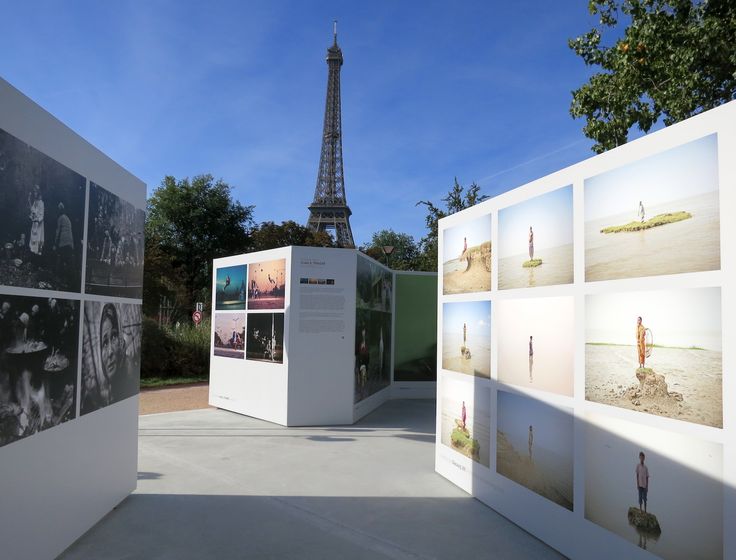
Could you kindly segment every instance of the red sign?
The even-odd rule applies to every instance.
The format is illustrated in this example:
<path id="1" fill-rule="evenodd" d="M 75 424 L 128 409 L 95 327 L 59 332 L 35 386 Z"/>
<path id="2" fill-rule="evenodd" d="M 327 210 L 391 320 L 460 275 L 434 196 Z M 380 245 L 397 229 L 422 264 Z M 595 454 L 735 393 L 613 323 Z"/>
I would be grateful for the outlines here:
<path id="1" fill-rule="evenodd" d="M 194 311 L 192 315 L 192 319 L 197 326 L 202 320 L 202 312 L 198 311 Z"/>

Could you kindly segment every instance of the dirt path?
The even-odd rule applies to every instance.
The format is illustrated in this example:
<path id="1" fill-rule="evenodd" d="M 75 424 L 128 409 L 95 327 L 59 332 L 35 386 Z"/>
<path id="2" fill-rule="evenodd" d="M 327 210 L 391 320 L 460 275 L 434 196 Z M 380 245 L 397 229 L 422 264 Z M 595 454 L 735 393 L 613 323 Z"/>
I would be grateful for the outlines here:
<path id="1" fill-rule="evenodd" d="M 140 390 L 140 401 L 139 414 L 144 415 L 158 413 L 209 408 L 208 402 L 209 384 L 205 382 L 180 386 Z"/>

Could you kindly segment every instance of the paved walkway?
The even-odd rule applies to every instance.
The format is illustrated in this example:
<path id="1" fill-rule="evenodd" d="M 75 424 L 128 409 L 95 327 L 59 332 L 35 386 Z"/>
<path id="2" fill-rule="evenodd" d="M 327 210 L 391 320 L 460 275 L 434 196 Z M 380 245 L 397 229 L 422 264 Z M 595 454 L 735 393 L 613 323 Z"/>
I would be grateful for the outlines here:
<path id="1" fill-rule="evenodd" d="M 387 559 L 558 559 L 562 556 L 434 473 L 434 401 L 392 400 L 354 426 L 326 428 L 286 428 L 213 408 L 140 417 L 139 489 L 64 553 L 63 560 L 161 559 L 336 560 Z"/>
<path id="2" fill-rule="evenodd" d="M 209 383 L 197 383 L 184 385 L 141 390 L 139 401 L 139 415 L 145 415 L 158 413 L 200 409 L 205 409 L 209 407 L 208 403 Z"/>

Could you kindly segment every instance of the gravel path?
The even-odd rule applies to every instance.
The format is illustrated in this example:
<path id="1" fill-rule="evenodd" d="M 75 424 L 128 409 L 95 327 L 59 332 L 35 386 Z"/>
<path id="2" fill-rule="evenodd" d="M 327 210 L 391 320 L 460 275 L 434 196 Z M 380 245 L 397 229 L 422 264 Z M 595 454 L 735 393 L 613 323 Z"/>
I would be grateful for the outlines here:
<path id="1" fill-rule="evenodd" d="M 158 413 L 210 408 L 208 402 L 209 384 L 205 382 L 171 387 L 148 389 L 141 390 L 140 395 L 139 414 L 144 415 Z"/>

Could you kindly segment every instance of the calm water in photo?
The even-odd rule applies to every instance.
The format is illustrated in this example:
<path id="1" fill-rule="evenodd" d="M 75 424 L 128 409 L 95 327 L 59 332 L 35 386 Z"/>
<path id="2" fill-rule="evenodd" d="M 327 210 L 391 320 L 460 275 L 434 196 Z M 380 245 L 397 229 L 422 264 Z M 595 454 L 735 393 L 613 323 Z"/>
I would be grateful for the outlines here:
<path id="1" fill-rule="evenodd" d="M 462 338 L 462 332 L 456 335 L 443 333 L 443 342 L 442 368 L 462 373 L 484 377 L 490 377 L 490 337 L 486 337 L 475 335 L 468 335 L 466 343 L 471 352 L 471 358 L 467 359 L 461 356 L 460 349 L 463 343 Z"/>
<path id="2" fill-rule="evenodd" d="M 534 254 L 534 258 L 541 258 L 543 262 L 541 266 L 525 268 L 521 265 L 529 259 L 528 253 L 513 256 L 499 259 L 499 289 L 524 288 L 531 287 L 573 283 L 573 244 L 536 250 Z"/>
<path id="3" fill-rule="evenodd" d="M 635 211 L 585 223 L 585 259 L 586 281 L 604 280 L 720 269 L 720 228 L 718 191 L 714 192 L 653 207 L 646 207 L 646 219 L 668 212 L 686 211 L 692 213 L 692 218 L 642 231 L 603 234 L 599 231 L 605 227 L 625 224 L 636 220 Z"/>
<path id="4" fill-rule="evenodd" d="M 632 442 L 597 427 L 588 426 L 585 437 L 586 455 L 585 518 L 631 542 L 666 560 L 723 559 L 723 488 L 720 481 L 701 474 L 695 466 L 702 461 L 722 461 L 722 454 L 713 443 L 715 457 L 702 456 L 702 449 L 690 457 L 692 465 L 683 465 L 679 460 L 671 460 L 648 450 L 646 461 L 650 476 L 647 511 L 657 516 L 662 533 L 657 537 L 641 533 L 627 521 L 628 507 L 638 507 L 638 495 L 635 483 L 635 470 L 641 443 Z M 688 446 L 688 438 L 684 438 L 678 443 L 682 446 Z"/>

